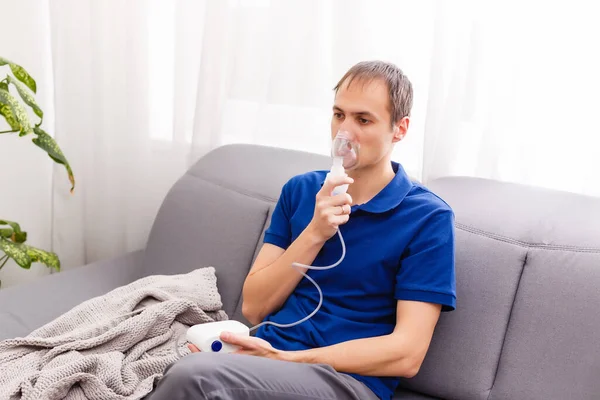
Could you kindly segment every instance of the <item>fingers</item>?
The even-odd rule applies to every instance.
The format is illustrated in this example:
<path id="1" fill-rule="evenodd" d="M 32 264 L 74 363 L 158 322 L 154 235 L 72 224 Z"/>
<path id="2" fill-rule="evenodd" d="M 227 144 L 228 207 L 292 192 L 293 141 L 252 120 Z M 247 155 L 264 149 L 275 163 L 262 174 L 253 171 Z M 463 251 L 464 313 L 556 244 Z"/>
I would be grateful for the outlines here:
<path id="1" fill-rule="evenodd" d="M 346 175 L 342 176 L 336 176 L 330 177 L 326 180 L 321 189 L 319 193 L 326 196 L 330 196 L 334 188 L 341 185 L 347 184 L 351 184 L 355 181 L 353 179 Z"/>
<path id="2" fill-rule="evenodd" d="M 253 348 L 254 342 L 252 337 L 239 335 L 228 332 L 221 332 L 220 338 L 222 341 L 232 345 L 239 346 L 245 348 Z"/>
<path id="3" fill-rule="evenodd" d="M 331 207 L 333 208 L 333 215 L 347 215 L 351 213 L 351 209 L 350 205 L 346 204 L 343 204 L 343 205 Z"/>
<path id="4" fill-rule="evenodd" d="M 329 218 L 329 222 L 331 226 L 336 227 L 337 227 L 346 223 L 349 221 L 349 217 L 348 213 L 343 215 L 331 215 Z"/>
<path id="5" fill-rule="evenodd" d="M 324 210 L 331 208 L 335 208 L 339 206 L 348 205 L 349 208 L 352 204 L 352 197 L 347 193 L 342 193 L 335 196 L 326 197 L 317 199 L 317 206 Z"/>
<path id="6" fill-rule="evenodd" d="M 322 188 L 317 194 L 314 215 L 311 224 L 315 227 L 317 232 L 326 240 L 330 238 L 341 225 L 348 222 L 353 200 L 351 196 L 347 193 L 341 193 L 332 197 L 333 189 L 338 186 L 348 184 L 352 184 L 354 180 L 345 174 L 344 176 L 328 177 Z"/>
<path id="7" fill-rule="evenodd" d="M 190 344 L 187 345 L 187 346 L 193 354 L 194 353 L 201 352 L 196 346 L 190 343 Z"/>
<path id="8" fill-rule="evenodd" d="M 352 199 L 350 195 L 346 193 L 330 197 L 322 198 L 317 200 L 317 210 L 319 214 L 321 219 L 326 219 L 332 216 L 347 215 L 351 213 L 351 209 Z"/>
<path id="9" fill-rule="evenodd" d="M 323 203 L 326 207 L 332 207 L 337 206 L 348 205 L 348 206 L 352 205 L 353 201 L 352 197 L 347 193 L 343 193 L 338 195 L 329 197 L 324 199 L 322 199 Z"/>
<path id="10" fill-rule="evenodd" d="M 344 224 L 349 220 L 350 209 L 347 205 L 345 206 L 338 206 L 327 209 L 322 212 L 321 217 L 325 223 L 329 226 L 336 229 L 339 225 Z"/>
<path id="11" fill-rule="evenodd" d="M 220 334 L 220 339 L 227 343 L 234 345 L 239 345 L 239 344 L 241 337 L 225 331 Z"/>

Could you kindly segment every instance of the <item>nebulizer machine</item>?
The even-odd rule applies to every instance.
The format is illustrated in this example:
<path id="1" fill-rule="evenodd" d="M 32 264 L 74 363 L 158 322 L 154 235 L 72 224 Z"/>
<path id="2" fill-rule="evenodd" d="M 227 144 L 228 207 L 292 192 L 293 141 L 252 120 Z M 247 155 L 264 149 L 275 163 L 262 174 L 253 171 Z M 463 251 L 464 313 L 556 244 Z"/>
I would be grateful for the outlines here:
<path id="1" fill-rule="evenodd" d="M 339 228 L 337 232 L 342 248 L 341 256 L 338 261 L 328 266 L 314 266 L 295 263 L 290 264 L 317 288 L 319 295 L 319 302 L 316 308 L 305 317 L 297 321 L 286 324 L 277 323 L 272 321 L 265 321 L 250 328 L 240 322 L 232 320 L 198 324 L 189 328 L 186 334 L 187 341 L 193 344 L 203 352 L 216 352 L 227 353 L 236 351 L 237 347 L 220 341 L 220 332 L 227 331 L 235 334 L 248 336 L 251 332 L 264 325 L 270 324 L 280 328 L 289 328 L 304 322 L 314 316 L 322 306 L 323 294 L 321 289 L 314 279 L 302 271 L 302 269 L 325 270 L 338 266 L 343 260 L 346 254 L 346 249 L 344 240 Z M 339 130 L 332 143 L 331 152 L 332 166 L 325 179 L 346 175 L 346 171 L 354 168 L 358 164 L 359 144 L 349 131 Z M 345 193 L 348 188 L 348 183 L 333 188 L 332 195 L 339 195 Z"/>

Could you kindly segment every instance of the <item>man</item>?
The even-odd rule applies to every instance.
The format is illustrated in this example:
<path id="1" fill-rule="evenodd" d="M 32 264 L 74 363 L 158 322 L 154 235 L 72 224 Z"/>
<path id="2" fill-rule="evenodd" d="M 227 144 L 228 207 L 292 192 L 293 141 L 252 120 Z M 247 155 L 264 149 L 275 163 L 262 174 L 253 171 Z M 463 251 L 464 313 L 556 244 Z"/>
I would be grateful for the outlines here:
<path id="1" fill-rule="evenodd" d="M 448 205 L 424 187 L 412 183 L 400 165 L 390 160 L 393 148 L 407 133 L 412 102 L 412 84 L 398 67 L 385 62 L 362 62 L 352 67 L 336 85 L 331 128 L 332 139 L 340 129 L 353 132 L 360 145 L 358 165 L 347 172 L 349 176 L 325 182 L 326 171 L 310 172 L 293 178 L 285 184 L 265 236 L 265 242 L 246 279 L 243 290 L 243 313 L 252 324 L 266 320 L 287 324 L 299 320 L 315 309 L 319 298 L 315 287 L 290 266 L 295 262 L 310 265 L 331 265 L 341 256 L 341 245 L 336 233 L 339 228 L 348 247 L 343 263 L 332 269 L 308 271 L 319 284 L 324 294 L 323 307 L 309 320 L 290 328 L 263 325 L 254 337 L 240 337 L 225 333 L 221 340 L 241 347 L 239 354 L 203 354 L 190 344 L 193 354 L 169 367 L 151 399 L 391 399 L 401 377 L 413 377 L 420 369 L 441 311 L 455 309 L 454 239 L 453 214 Z M 332 196 L 333 187 L 350 183 L 347 194 Z"/>

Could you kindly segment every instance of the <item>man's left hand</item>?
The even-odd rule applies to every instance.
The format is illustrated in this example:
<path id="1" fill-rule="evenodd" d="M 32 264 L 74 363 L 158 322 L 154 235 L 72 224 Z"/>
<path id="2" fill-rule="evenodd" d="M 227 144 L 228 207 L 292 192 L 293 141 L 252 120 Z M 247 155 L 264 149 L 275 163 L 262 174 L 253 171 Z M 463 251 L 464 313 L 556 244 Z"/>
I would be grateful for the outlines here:
<path id="1" fill-rule="evenodd" d="M 282 360 L 286 359 L 286 352 L 273 348 L 271 344 L 264 340 L 256 337 L 238 335 L 228 332 L 223 332 L 219 338 L 224 342 L 239 347 L 239 349 L 233 353 L 237 354 L 250 355 L 268 358 Z M 192 344 L 188 344 L 188 347 L 193 353 L 201 351 L 197 347 Z"/>

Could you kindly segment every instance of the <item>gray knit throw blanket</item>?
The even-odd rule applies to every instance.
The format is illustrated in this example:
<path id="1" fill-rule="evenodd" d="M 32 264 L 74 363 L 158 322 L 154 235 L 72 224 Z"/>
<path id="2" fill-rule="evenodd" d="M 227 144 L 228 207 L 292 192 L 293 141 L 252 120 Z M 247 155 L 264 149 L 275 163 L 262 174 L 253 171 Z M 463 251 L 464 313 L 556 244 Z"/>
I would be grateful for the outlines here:
<path id="1" fill-rule="evenodd" d="M 47 400 L 59 399 L 80 400 L 140 399 L 152 391 L 153 386 L 161 377 L 166 367 L 188 353 L 184 334 L 190 325 L 227 319 L 217 287 L 214 267 L 199 268 L 187 274 L 166 276 L 160 275 L 146 277 L 82 303 L 60 317 L 22 338 L 0 341 L 0 399 Z"/>

